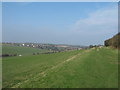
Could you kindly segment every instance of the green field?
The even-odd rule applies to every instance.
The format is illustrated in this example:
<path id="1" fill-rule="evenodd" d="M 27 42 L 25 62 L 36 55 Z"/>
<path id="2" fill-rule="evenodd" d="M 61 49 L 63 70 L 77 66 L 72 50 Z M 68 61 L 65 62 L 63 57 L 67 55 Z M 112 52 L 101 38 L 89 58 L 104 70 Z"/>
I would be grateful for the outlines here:
<path id="1" fill-rule="evenodd" d="M 15 54 L 20 55 L 18 54 L 25 55 L 32 55 L 34 53 L 41 53 L 49 51 L 44 49 L 40 49 L 29 47 L 22 47 L 11 45 L 3 44 L 2 47 L 2 54 Z"/>
<path id="2" fill-rule="evenodd" d="M 113 49 L 104 47 L 102 48 L 96 48 L 84 50 L 71 51 L 67 52 L 63 52 L 51 54 L 33 55 L 18 57 L 19 56 L 13 57 L 11 57 L 3 58 L 3 88 L 29 88 L 117 88 L 118 86 L 118 51 L 115 49 Z"/>

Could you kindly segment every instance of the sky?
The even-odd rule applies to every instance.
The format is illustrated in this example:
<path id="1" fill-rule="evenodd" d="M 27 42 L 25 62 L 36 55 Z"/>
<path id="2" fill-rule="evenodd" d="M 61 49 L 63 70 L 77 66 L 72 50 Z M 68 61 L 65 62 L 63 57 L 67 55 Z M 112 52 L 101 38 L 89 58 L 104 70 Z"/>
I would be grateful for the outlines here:
<path id="1" fill-rule="evenodd" d="M 3 42 L 23 42 L 44 43 L 61 44 L 82 45 L 93 45 L 104 44 L 104 40 L 111 38 L 113 36 L 118 33 L 118 24 L 117 26 L 118 20 L 118 9 L 117 2 L 15 2 L 3 2 L 2 5 L 2 38 Z"/>

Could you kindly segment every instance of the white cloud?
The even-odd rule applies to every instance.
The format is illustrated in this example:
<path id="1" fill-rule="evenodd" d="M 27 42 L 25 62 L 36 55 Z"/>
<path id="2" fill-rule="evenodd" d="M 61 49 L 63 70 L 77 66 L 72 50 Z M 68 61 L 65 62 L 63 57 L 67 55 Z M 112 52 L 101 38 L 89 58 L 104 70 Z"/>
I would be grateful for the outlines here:
<path id="1" fill-rule="evenodd" d="M 110 8 L 100 9 L 92 13 L 90 13 L 88 17 L 83 19 L 78 20 L 74 25 L 72 29 L 73 32 L 78 32 L 78 33 L 80 32 L 85 33 L 89 32 L 90 34 L 93 33 L 99 33 L 103 34 L 108 33 L 115 33 L 119 30 L 117 30 L 118 28 L 118 24 L 117 26 L 118 22 L 118 8 L 116 7 L 108 7 Z"/>

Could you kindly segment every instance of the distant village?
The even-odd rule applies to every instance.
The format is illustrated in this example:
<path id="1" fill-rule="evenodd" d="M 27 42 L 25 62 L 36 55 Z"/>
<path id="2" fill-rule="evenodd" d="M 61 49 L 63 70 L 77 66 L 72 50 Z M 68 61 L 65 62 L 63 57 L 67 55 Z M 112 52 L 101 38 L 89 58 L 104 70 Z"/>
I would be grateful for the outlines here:
<path id="1" fill-rule="evenodd" d="M 74 45 L 69 45 L 55 44 L 46 44 L 32 43 L 10 43 L 6 42 L 8 43 L 4 43 L 2 44 L 7 44 L 15 46 L 24 47 L 31 47 L 35 48 L 44 49 L 52 51 L 62 51 L 75 50 L 81 50 L 83 48 L 87 48 L 85 47 Z"/>
<path id="2" fill-rule="evenodd" d="M 55 53 L 68 51 L 77 50 L 86 49 L 96 47 L 101 47 L 104 45 L 96 45 L 84 46 L 72 45 L 58 44 L 48 44 L 34 43 L 16 43 L 4 42 L 1 44 L 6 45 L 14 46 L 21 47 L 28 47 L 40 49 L 48 50 L 48 52 L 39 53 L 37 52 L 35 53 L 34 51 L 33 55 L 46 54 L 50 54 Z M 11 54 L 4 54 L 0 55 L 0 56 L 4 57 L 11 56 L 21 56 L 23 55 Z"/>

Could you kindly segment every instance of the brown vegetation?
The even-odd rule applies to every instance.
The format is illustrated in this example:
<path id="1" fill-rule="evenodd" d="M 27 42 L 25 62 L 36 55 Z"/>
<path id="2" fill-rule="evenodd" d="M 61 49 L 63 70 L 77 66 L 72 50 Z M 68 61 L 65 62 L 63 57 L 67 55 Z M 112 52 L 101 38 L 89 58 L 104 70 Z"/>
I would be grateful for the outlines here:
<path id="1" fill-rule="evenodd" d="M 110 46 L 115 48 L 119 48 L 120 50 L 120 32 L 114 36 L 113 37 L 109 39 L 104 42 L 105 46 Z"/>

